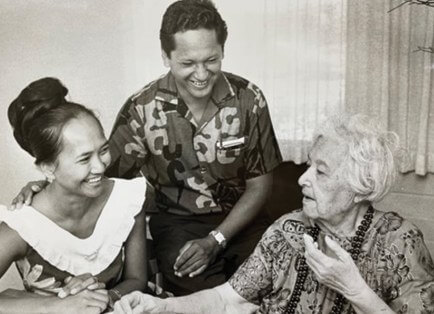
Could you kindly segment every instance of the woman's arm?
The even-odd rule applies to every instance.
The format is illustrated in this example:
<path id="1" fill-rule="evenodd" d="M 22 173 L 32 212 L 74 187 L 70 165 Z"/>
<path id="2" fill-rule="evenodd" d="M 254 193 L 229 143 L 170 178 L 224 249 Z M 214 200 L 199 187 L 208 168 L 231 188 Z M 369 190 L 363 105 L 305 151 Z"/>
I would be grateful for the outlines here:
<path id="1" fill-rule="evenodd" d="M 134 292 L 123 297 L 120 301 L 115 304 L 114 310 L 114 314 L 131 313 L 133 309 L 135 313 L 176 313 L 180 314 L 184 313 L 193 314 L 214 314 L 253 313 L 258 307 L 257 305 L 250 303 L 239 295 L 228 283 L 226 283 L 212 289 L 203 290 L 188 296 L 162 299 L 138 292 Z"/>
<path id="2" fill-rule="evenodd" d="M 60 313 L 65 314 L 97 314 L 101 313 L 107 308 L 108 298 L 106 291 L 92 291 L 86 290 L 81 292 L 76 295 L 71 296 L 61 299 L 56 296 L 42 296 L 37 294 L 24 291 L 10 290 L 5 290 L 0 295 L 0 313 L 6 313 L 10 314 L 21 313 L 37 314 L 41 313 L 48 314 L 56 314 Z"/>
<path id="3" fill-rule="evenodd" d="M 227 283 L 211 289 L 205 290 L 188 296 L 164 299 L 162 300 L 166 311 L 180 313 L 196 313 L 200 314 L 217 313 L 225 314 L 242 313 L 253 313 L 258 307 L 258 306 L 249 302 L 243 298 Z"/>
<path id="4" fill-rule="evenodd" d="M 12 290 L 6 290 L 0 293 L 0 313 L 57 313 L 100 313 L 107 307 L 108 299 L 107 293 L 102 291 L 88 291 L 63 299 L 61 299 L 56 296 L 41 296 L 31 292 Z M 0 225 L 0 276 L 2 276 L 14 261 L 24 257 L 27 251 L 28 247 L 27 243 L 22 239 L 16 231 L 12 229 L 6 224 L 2 222 Z"/>
<path id="5" fill-rule="evenodd" d="M 135 218 L 135 224 L 126 242 L 125 249 L 125 265 L 123 279 L 114 289 L 122 295 L 127 294 L 135 290 L 144 291 L 147 284 L 147 265 L 146 242 L 146 217 L 143 209 Z"/>
<path id="6" fill-rule="evenodd" d="M 27 251 L 28 247 L 27 243 L 22 239 L 16 231 L 12 229 L 4 222 L 0 222 L 0 276 L 1 278 L 14 261 L 24 257 Z M 6 209 L 0 209 L 1 211 Z"/>
<path id="7" fill-rule="evenodd" d="M 375 313 L 384 314 L 394 314 L 395 312 L 374 292 L 366 283 L 362 278 L 363 282 L 358 292 L 352 295 L 347 295 L 346 297 L 349 301 L 357 314 L 377 314 Z"/>

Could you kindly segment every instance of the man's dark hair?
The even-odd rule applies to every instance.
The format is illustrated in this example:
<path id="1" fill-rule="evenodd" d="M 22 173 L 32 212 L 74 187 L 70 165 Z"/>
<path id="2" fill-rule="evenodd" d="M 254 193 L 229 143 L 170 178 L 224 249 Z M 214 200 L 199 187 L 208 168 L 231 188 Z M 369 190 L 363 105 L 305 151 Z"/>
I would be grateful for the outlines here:
<path id="1" fill-rule="evenodd" d="M 160 31 L 160 39 L 162 48 L 170 59 L 170 54 L 175 48 L 174 34 L 178 32 L 183 32 L 189 30 L 195 30 L 203 28 L 216 31 L 217 39 L 218 42 L 223 48 L 228 35 L 227 28 L 225 21 L 222 19 L 215 6 L 210 0 L 178 0 L 169 6 L 164 14 Z"/>

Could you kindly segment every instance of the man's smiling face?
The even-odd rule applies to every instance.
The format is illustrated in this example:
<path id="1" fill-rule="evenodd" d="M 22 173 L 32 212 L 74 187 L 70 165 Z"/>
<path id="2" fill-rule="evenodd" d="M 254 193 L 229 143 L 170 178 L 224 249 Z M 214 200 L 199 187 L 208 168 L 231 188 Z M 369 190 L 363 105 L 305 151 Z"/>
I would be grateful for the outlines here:
<path id="1" fill-rule="evenodd" d="M 163 51 L 163 59 L 164 63 L 170 70 L 175 79 L 176 84 L 180 95 L 186 103 L 200 103 L 209 99 L 216 81 L 220 75 L 223 56 L 223 48 L 218 42 L 215 30 L 210 30 L 202 28 L 201 29 L 178 32 L 174 35 L 175 49 L 170 52 L 170 57 Z"/>

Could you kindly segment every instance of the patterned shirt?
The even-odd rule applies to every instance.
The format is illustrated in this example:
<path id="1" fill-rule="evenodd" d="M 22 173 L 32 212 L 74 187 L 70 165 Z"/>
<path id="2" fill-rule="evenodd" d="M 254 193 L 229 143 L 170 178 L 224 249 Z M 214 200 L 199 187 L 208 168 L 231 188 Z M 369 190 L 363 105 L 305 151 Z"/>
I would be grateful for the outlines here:
<path id="1" fill-rule="evenodd" d="M 384 213 L 376 211 L 372 225 L 366 233 L 364 242 L 361 249 L 361 253 L 356 263 L 363 278 L 375 293 L 397 313 L 434 313 L 434 263 L 424 243 L 422 234 L 416 227 L 393 212 Z M 283 216 L 274 223 L 265 233 L 252 254 L 240 267 L 229 281 L 234 290 L 248 301 L 260 305 L 258 313 L 285 313 L 293 290 L 297 274 L 296 265 L 297 259 L 303 255 L 304 251 L 303 233 L 305 233 L 305 226 L 309 224 L 302 212 L 295 212 Z M 315 279 L 313 272 L 309 269 L 295 313 L 330 313 L 336 294 L 333 290 L 319 283 Z M 341 239 L 328 235 L 348 251 L 351 247 L 351 238 Z M 324 248 L 324 233 L 320 231 L 318 239 L 319 249 Z M 347 303 L 342 313 L 352 313 L 351 306 Z"/>
<path id="2" fill-rule="evenodd" d="M 177 214 L 202 214 L 230 211 L 246 189 L 246 180 L 268 173 L 281 162 L 281 157 L 272 126 L 266 101 L 261 91 L 253 84 L 242 78 L 229 73 L 222 72 L 215 84 L 211 97 L 212 114 L 207 121 L 198 126 L 187 106 L 178 94 L 174 78 L 170 73 L 151 83 L 129 99 L 119 113 L 109 140 L 113 163 L 106 173 L 110 176 L 129 178 L 142 172 L 155 189 L 157 206 L 161 209 Z"/>

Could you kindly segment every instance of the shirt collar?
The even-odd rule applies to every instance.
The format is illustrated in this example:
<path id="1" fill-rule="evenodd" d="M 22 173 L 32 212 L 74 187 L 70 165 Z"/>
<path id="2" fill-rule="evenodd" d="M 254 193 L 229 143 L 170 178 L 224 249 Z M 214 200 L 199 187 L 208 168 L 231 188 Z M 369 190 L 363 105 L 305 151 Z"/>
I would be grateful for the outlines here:
<path id="1" fill-rule="evenodd" d="M 170 71 L 166 75 L 161 78 L 158 85 L 158 89 L 154 99 L 166 102 L 176 105 L 179 103 L 178 98 L 178 92 L 174 78 Z M 221 72 L 214 86 L 211 97 L 215 105 L 219 107 L 222 107 L 226 101 L 235 96 L 235 93 L 224 72 Z"/>
<path id="2" fill-rule="evenodd" d="M 161 78 L 160 79 L 158 83 L 158 87 L 157 91 L 155 95 L 155 99 L 177 105 L 178 103 L 178 93 L 177 89 L 173 75 L 169 72 Z"/>

